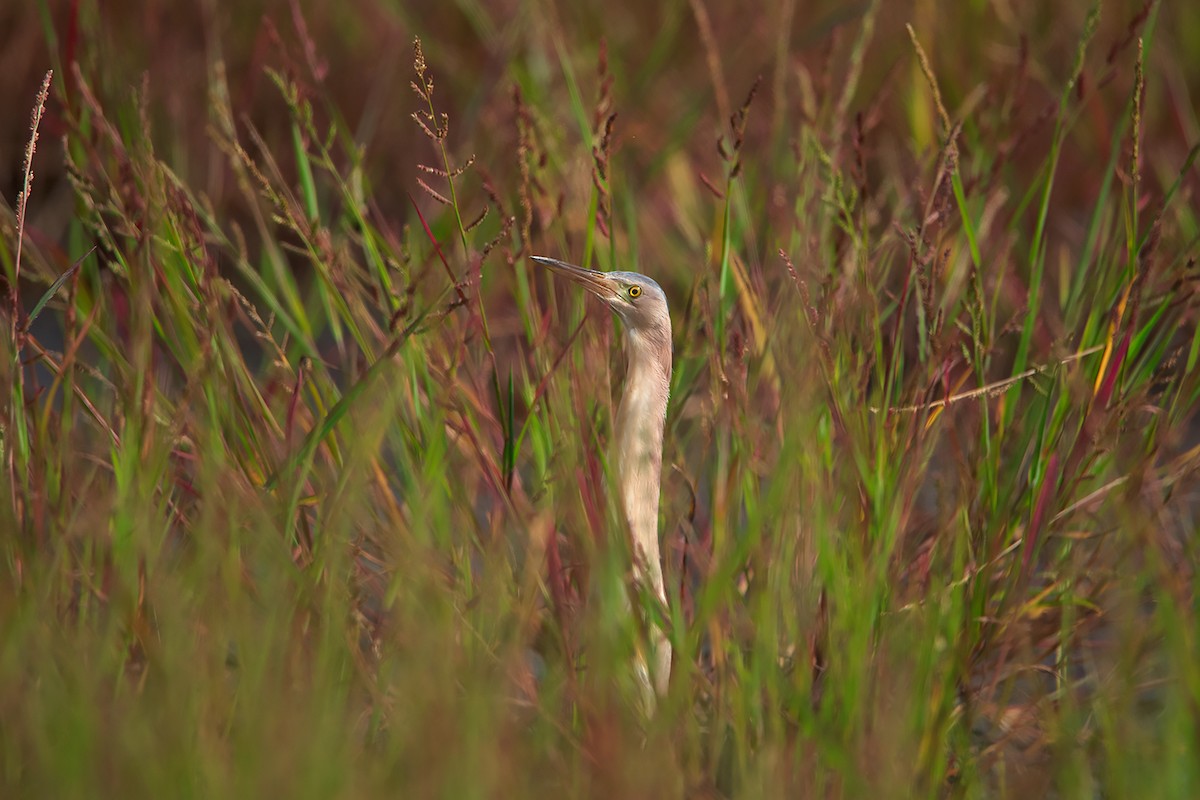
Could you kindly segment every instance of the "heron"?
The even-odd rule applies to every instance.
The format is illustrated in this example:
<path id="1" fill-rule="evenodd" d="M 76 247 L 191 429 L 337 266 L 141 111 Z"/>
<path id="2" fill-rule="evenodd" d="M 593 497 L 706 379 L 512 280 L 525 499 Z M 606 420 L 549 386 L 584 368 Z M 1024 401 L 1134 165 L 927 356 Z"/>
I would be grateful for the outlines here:
<path id="1" fill-rule="evenodd" d="M 635 581 L 648 587 L 665 607 L 666 601 L 658 531 L 663 438 L 672 367 L 672 344 L 670 316 L 665 293 L 655 281 L 637 272 L 603 272 L 580 267 L 552 258 L 531 255 L 532 260 L 580 286 L 603 301 L 622 322 L 627 367 L 624 388 L 615 423 L 616 474 L 621 503 L 632 539 L 634 559 L 633 572 Z M 649 656 L 638 664 L 639 678 L 647 691 L 647 703 L 652 709 L 654 692 L 661 696 L 667 692 L 671 668 L 672 649 L 660 627 L 651 626 Z"/>

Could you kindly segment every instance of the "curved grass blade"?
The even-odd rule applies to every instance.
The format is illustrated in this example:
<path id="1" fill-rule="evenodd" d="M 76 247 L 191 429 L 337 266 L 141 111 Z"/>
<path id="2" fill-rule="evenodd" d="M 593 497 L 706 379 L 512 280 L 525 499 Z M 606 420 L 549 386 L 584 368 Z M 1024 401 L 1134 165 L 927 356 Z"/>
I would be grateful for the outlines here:
<path id="1" fill-rule="evenodd" d="M 37 302 L 26 319 L 24 328 L 27 333 L 32 324 L 37 318 L 51 299 L 56 295 L 63 285 L 77 273 L 83 261 L 95 251 L 97 247 L 93 246 L 81 256 L 65 271 L 59 276 Z"/>

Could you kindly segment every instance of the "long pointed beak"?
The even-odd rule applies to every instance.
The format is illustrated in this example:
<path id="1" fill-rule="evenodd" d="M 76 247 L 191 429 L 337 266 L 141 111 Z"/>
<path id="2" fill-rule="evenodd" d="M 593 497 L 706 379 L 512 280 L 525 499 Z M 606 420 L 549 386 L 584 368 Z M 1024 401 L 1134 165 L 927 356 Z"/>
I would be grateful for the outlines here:
<path id="1" fill-rule="evenodd" d="M 539 256 L 530 256 L 531 260 L 543 265 L 552 271 L 580 285 L 602 299 L 607 300 L 615 299 L 619 293 L 619 286 L 606 273 L 577 266 L 556 259 Z"/>

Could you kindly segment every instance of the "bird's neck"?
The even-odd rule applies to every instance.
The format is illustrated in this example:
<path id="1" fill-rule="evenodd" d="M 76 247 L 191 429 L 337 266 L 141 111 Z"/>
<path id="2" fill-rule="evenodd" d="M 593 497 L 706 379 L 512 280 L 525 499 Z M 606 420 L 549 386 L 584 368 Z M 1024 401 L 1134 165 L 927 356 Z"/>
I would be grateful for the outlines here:
<path id="1" fill-rule="evenodd" d="M 625 340 L 628 367 L 624 394 L 620 403 L 616 423 L 617 465 L 624 510 L 631 530 L 637 563 L 636 574 L 642 575 L 644 569 L 659 596 L 664 596 L 658 535 L 658 517 L 663 437 L 671 371 L 671 348 L 669 335 L 666 342 L 652 342 L 644 334 L 626 329 Z"/>

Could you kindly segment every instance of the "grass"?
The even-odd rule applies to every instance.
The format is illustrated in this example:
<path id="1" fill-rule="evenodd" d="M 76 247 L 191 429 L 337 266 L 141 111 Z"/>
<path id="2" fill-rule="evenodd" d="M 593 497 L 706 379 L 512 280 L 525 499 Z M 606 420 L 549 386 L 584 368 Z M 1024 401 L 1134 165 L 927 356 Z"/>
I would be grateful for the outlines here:
<path id="1" fill-rule="evenodd" d="M 1200 15 L 1184 3 L 1074 3 L 1052 12 L 981 3 L 766 4 L 760 11 L 696 0 L 647 10 L 640 4 L 463 3 L 421 11 L 365 1 L 337 11 L 276 2 L 256 11 L 149 4 L 137 17 L 100 3 L 34 4 L 11 21 L 16 41 L 39 43 L 4 90 L 26 157 L 2 190 L 0 263 L 6 276 L 0 522 L 0 775 L 6 796 L 495 797 L 1194 797 L 1200 794 L 1200 670 L 1196 594 L 1200 385 L 1196 255 L 1200 84 L 1188 61 L 1200 41 Z M 661 519 L 671 598 L 665 617 L 635 588 L 635 617 L 624 614 L 630 554 L 606 480 L 615 394 L 622 379 L 617 326 L 599 307 L 528 265 L 531 253 L 651 274 L 672 300 L 675 349 Z M 629 656 L 649 625 L 665 625 L 677 653 L 671 689 L 652 718 L 640 714 Z"/>

